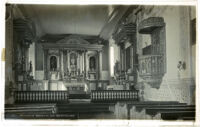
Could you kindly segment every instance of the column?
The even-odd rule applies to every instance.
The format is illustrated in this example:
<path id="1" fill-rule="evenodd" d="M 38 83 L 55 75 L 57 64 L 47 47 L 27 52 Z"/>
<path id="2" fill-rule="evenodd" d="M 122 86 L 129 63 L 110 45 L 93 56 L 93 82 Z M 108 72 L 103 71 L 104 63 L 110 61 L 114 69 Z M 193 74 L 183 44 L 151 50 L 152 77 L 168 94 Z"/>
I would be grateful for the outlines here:
<path id="1" fill-rule="evenodd" d="M 130 40 L 132 44 L 132 66 L 134 78 L 135 84 L 137 81 L 137 62 L 136 64 L 137 60 L 136 62 L 137 52 L 136 37 L 136 33 L 134 33 L 130 36 Z"/>
<path id="2" fill-rule="evenodd" d="M 77 63 L 78 61 L 77 66 L 77 71 L 80 70 L 81 64 L 80 55 L 80 51 L 77 51 Z"/>
<path id="3" fill-rule="evenodd" d="M 99 61 L 100 59 L 99 63 L 100 73 L 99 72 L 100 76 L 100 79 L 103 79 L 102 74 L 102 51 L 100 51 L 99 54 Z"/>
<path id="4" fill-rule="evenodd" d="M 100 80 L 100 51 L 97 51 L 97 61 L 98 59 L 97 64 L 97 79 Z"/>
<path id="5" fill-rule="evenodd" d="M 124 56 L 125 58 L 124 51 L 124 44 L 121 44 L 121 60 L 122 66 L 122 70 L 125 71 L 125 59 Z"/>
<path id="6" fill-rule="evenodd" d="M 136 25 L 134 24 L 127 24 L 125 29 L 126 29 L 127 32 L 126 33 L 128 38 L 129 38 L 131 45 L 132 50 L 131 53 L 131 67 L 133 71 L 134 81 L 136 84 L 137 82 L 137 62 L 136 64 L 137 60 L 136 62 L 137 52 L 137 47 L 136 40 L 137 42 L 136 37 Z"/>
<path id="7" fill-rule="evenodd" d="M 122 50 L 120 45 L 119 44 L 120 54 L 120 62 L 119 60 L 120 64 L 120 75 L 123 67 L 122 66 Z"/>
<path id="8" fill-rule="evenodd" d="M 60 50 L 59 53 L 59 76 L 60 74 L 59 79 L 62 79 L 62 63 L 61 65 L 62 59 L 61 61 L 62 57 L 62 52 L 61 54 L 62 50 Z"/>
<path id="9" fill-rule="evenodd" d="M 87 74 L 86 69 L 86 49 L 84 52 L 84 76 L 86 79 L 86 72 Z"/>
<path id="10" fill-rule="evenodd" d="M 68 72 L 70 73 L 71 72 L 70 65 L 70 58 L 69 54 L 70 56 L 70 52 L 71 51 L 67 50 L 67 64 Z"/>
<path id="11" fill-rule="evenodd" d="M 47 68 L 48 64 L 47 62 L 48 58 L 47 59 L 48 55 L 48 49 L 44 49 L 44 80 L 48 80 L 48 75 L 47 70 L 48 72 Z"/>

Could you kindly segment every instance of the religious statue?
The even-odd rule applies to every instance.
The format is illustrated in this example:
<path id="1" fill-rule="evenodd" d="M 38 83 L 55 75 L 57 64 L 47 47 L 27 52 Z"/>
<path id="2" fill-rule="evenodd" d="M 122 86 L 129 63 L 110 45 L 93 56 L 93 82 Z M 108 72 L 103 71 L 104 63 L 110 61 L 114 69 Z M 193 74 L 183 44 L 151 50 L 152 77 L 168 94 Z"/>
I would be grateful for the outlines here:
<path id="1" fill-rule="evenodd" d="M 76 59 L 76 54 L 74 53 L 73 52 L 70 56 L 70 64 L 71 74 L 72 76 L 76 76 L 76 62 L 77 64 Z"/>
<path id="2" fill-rule="evenodd" d="M 51 71 L 55 71 L 57 68 L 57 60 L 56 56 L 51 56 L 50 61 L 50 69 Z"/>
<path id="3" fill-rule="evenodd" d="M 30 61 L 29 64 L 29 71 L 32 72 L 32 61 Z"/>
<path id="4" fill-rule="evenodd" d="M 90 71 L 95 71 L 96 66 L 95 65 L 95 57 L 90 57 L 90 61 L 89 61 L 90 63 L 89 66 L 90 64 L 89 68 L 90 66 Z"/>

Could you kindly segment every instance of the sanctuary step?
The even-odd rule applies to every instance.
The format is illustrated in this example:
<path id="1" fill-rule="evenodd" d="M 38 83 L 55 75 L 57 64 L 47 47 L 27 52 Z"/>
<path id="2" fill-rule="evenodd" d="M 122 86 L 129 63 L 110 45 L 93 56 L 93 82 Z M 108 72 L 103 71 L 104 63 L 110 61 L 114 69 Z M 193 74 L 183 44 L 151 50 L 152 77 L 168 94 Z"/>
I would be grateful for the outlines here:
<path id="1" fill-rule="evenodd" d="M 105 119 L 109 119 L 107 118 L 111 119 L 114 118 L 114 114 L 111 110 L 110 112 L 110 108 L 109 108 L 111 104 L 101 103 L 70 103 L 66 104 L 61 103 L 57 104 L 57 114 L 74 114 L 77 118 L 78 119 L 100 119 L 98 118 Z"/>

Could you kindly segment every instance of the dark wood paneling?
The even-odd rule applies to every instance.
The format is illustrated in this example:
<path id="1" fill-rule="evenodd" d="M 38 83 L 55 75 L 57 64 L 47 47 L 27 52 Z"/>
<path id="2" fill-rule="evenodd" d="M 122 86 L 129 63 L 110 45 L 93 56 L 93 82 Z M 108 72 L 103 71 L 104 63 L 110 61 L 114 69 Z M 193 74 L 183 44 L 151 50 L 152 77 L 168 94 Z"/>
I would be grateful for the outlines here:
<path id="1" fill-rule="evenodd" d="M 148 46 L 142 49 L 142 51 L 143 55 L 147 55 L 151 54 L 151 45 Z"/>

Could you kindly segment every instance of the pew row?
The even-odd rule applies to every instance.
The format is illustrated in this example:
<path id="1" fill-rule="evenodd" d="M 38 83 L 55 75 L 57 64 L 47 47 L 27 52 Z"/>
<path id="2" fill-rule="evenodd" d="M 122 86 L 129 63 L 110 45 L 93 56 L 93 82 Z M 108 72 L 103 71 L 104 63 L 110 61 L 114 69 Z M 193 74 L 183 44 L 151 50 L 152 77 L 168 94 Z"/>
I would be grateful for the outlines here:
<path id="1" fill-rule="evenodd" d="M 37 118 L 37 116 L 43 116 L 52 115 L 56 114 L 57 110 L 56 108 L 56 104 L 36 104 L 38 105 L 34 104 L 14 104 L 12 105 L 5 105 L 5 118 L 12 119 L 12 118 L 15 119 L 22 119 L 33 118 Z"/>
<path id="2" fill-rule="evenodd" d="M 147 102 L 129 103 L 127 105 L 127 110 L 128 118 L 131 119 L 155 119 L 172 120 L 195 120 L 195 105 L 188 105 L 185 103 L 173 102 L 160 102 L 154 101 L 156 102 L 150 101 L 145 101 Z"/>

